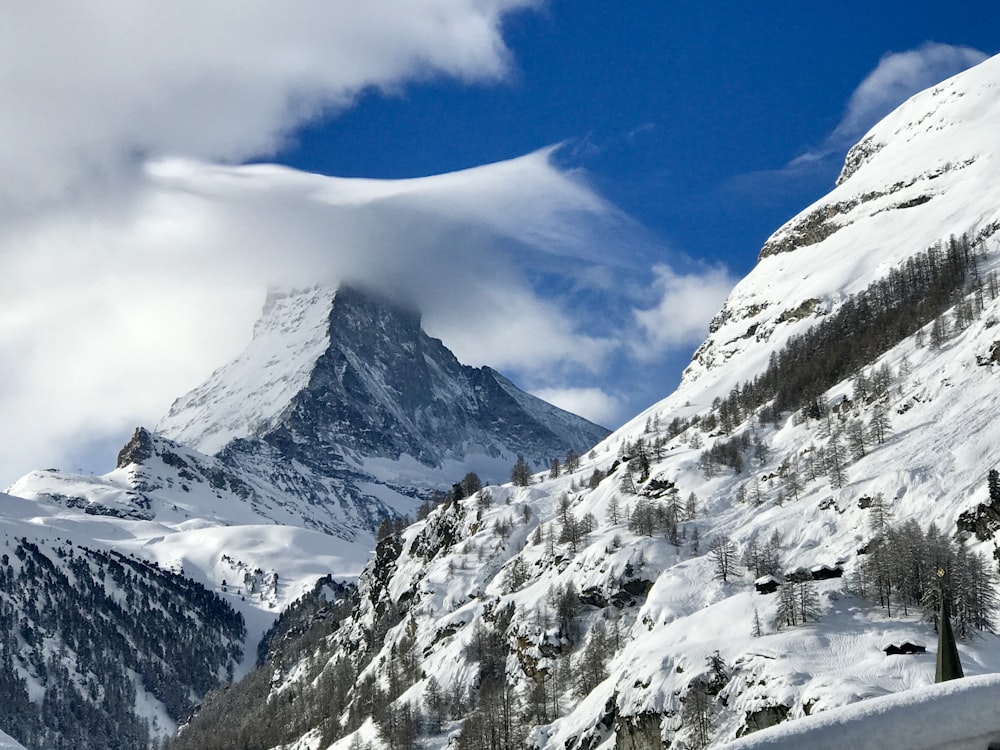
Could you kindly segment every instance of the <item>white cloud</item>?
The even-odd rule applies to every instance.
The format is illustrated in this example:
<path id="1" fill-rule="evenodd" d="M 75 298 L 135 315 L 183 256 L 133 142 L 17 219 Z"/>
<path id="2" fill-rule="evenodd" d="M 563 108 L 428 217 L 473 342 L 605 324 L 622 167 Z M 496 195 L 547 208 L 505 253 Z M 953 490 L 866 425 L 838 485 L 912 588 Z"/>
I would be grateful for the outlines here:
<path id="1" fill-rule="evenodd" d="M 916 49 L 884 55 L 874 70 L 866 76 L 850 97 L 842 120 L 828 139 L 828 143 L 849 146 L 875 124 L 912 95 L 985 60 L 988 55 L 973 48 L 929 42 Z"/>
<path id="2" fill-rule="evenodd" d="M 426 327 L 468 363 L 496 365 L 600 422 L 621 418 L 619 403 L 593 382 L 609 382 L 631 351 L 625 343 L 639 274 L 647 271 L 648 237 L 594 191 L 583 174 L 552 165 L 552 149 L 461 172 L 409 180 L 385 181 L 323 177 L 274 166 L 231 166 L 240 160 L 270 153 L 311 117 L 335 115 L 371 87 L 387 92 L 434 75 L 496 82 L 511 65 L 500 31 L 504 15 L 542 0 L 369 0 L 359 3 L 307 0 L 290 6 L 261 1 L 137 3 L 126 0 L 41 0 L 9 8 L 0 36 L 0 244 L 0 487 L 29 469 L 91 459 L 138 424 L 154 424 L 171 402 L 244 347 L 268 287 L 361 281 L 421 307 Z M 671 305 L 688 290 L 714 286 L 659 269 L 660 306 L 637 314 L 647 343 L 641 356 L 692 340 L 701 318 Z M 673 316 L 685 334 L 665 334 L 655 321 Z"/>
<path id="3" fill-rule="evenodd" d="M 838 168 L 847 150 L 880 120 L 913 95 L 986 59 L 986 54 L 972 48 L 929 42 L 918 48 L 902 52 L 887 53 L 857 87 L 848 99 L 843 116 L 835 129 L 818 144 L 791 160 L 780 169 L 764 170 L 738 175 L 727 181 L 726 188 L 745 194 L 770 194 L 788 190 L 789 182 L 812 179 L 818 175 Z"/>
<path id="4" fill-rule="evenodd" d="M 511 62 L 500 32 L 503 14 L 536 4 L 536 0 L 369 0 L 354 3 L 310 0 L 288 4 L 268 0 L 140 2 L 109 0 L 81 3 L 70 0 L 40 0 L 6 8 L 0 31 L 0 174 L 4 175 L 0 206 L 21 211 L 38 200 L 64 196 L 68 190 L 93 190 L 94 180 L 125 180 L 145 158 L 169 155 L 232 161 L 273 153 L 296 126 L 321 114 L 329 115 L 348 106 L 367 88 L 390 90 L 410 81 L 446 74 L 467 81 L 501 79 Z"/>
<path id="5" fill-rule="evenodd" d="M 6 258 L 0 296 L 0 393 L 0 468 L 18 472 L 63 461 L 68 452 L 81 453 L 78 441 L 155 422 L 173 400 L 239 351 L 246 342 L 268 285 L 303 286 L 344 281 L 362 283 L 419 306 L 429 332 L 443 338 L 463 361 L 508 368 L 524 376 L 552 377 L 568 370 L 593 373 L 613 348 L 605 339 L 599 314 L 581 322 L 531 284 L 526 272 L 556 251 L 570 268 L 585 264 L 594 244 L 587 237 L 619 217 L 574 174 L 558 171 L 544 151 L 502 163 L 420 180 L 380 181 L 331 178 L 273 166 L 228 167 L 176 160 L 155 162 L 136 183 L 128 211 L 107 205 L 49 211 L 0 234 L 0 254 Z"/>
<path id="6" fill-rule="evenodd" d="M 660 265 L 653 268 L 655 278 L 652 289 L 659 300 L 652 307 L 634 311 L 639 336 L 631 344 L 633 356 L 642 361 L 649 361 L 663 356 L 668 350 L 698 343 L 705 337 L 710 320 L 719 309 L 737 281 L 722 267 L 711 267 L 696 273 L 679 274 L 669 267 Z"/>
<path id="7" fill-rule="evenodd" d="M 610 395 L 600 388 L 586 387 L 579 388 L 544 388 L 534 391 L 534 395 L 557 406 L 582 416 L 598 424 L 606 425 L 615 424 L 625 416 L 621 413 L 622 405 L 619 399 Z"/>

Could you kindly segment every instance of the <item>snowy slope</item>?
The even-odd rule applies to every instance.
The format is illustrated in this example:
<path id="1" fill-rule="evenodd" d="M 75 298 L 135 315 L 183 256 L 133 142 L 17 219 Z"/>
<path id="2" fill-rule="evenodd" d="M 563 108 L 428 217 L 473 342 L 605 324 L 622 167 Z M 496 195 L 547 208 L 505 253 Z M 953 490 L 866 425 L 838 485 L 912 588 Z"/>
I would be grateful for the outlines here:
<path id="1" fill-rule="evenodd" d="M 246 352 L 176 403 L 161 425 L 164 431 L 196 447 L 140 427 L 119 454 L 115 470 L 97 477 L 51 470 L 31 472 L 0 496 L 0 544 L 28 562 L 0 572 L 18 583 L 9 597 L 0 586 L 0 616 L 18 635 L 0 644 L 0 655 L 15 665 L 0 674 L 0 698 L 7 697 L 13 719 L 0 710 L 0 728 L 11 728 L 32 747 L 48 747 L 73 735 L 74 690 L 62 689 L 56 675 L 93 698 L 101 679 L 88 671 L 87 660 L 96 652 L 100 664 L 143 664 L 115 687 L 100 720 L 128 727 L 117 739 L 106 735 L 96 746 L 144 747 L 146 731 L 155 737 L 170 733 L 215 682 L 245 675 L 253 665 L 257 643 L 279 614 L 326 576 L 353 581 L 370 557 L 380 521 L 415 513 L 423 493 L 450 486 L 474 468 L 504 477 L 522 446 L 535 463 L 593 443 L 608 431 L 524 394 L 494 370 L 462 366 L 440 342 L 426 337 L 414 312 L 393 308 L 353 290 L 316 289 L 270 296 Z M 193 595 L 203 621 L 230 607 L 241 616 L 239 637 L 227 632 L 224 654 L 214 642 L 223 638 L 206 626 L 201 648 L 223 662 L 189 674 L 192 684 L 175 679 L 176 665 L 157 666 L 155 637 L 146 620 L 152 604 L 126 591 L 130 618 L 107 650 L 92 643 L 105 628 L 98 624 L 81 635 L 69 625 L 54 626 L 58 609 L 79 610 L 79 618 L 117 618 L 119 554 L 135 560 L 142 575 L 151 578 L 144 597 Z M 53 571 L 40 595 L 29 591 L 34 565 Z M 186 622 L 175 600 L 164 632 L 181 633 Z M 35 712 L 61 712 L 40 727 Z M 171 644 L 172 654 L 186 654 L 191 644 Z M 94 573 L 77 576 L 86 564 Z"/>
<path id="2" fill-rule="evenodd" d="M 813 750 L 839 749 L 849 747 L 859 750 L 877 750 L 888 745 L 915 750 L 981 750 L 1000 741 L 1000 724 L 996 720 L 996 703 L 1000 688 L 1000 675 L 994 674 L 920 688 L 829 711 L 822 714 L 766 730 L 747 738 L 724 746 L 728 750 L 763 750 L 767 748 L 793 750 L 807 747 Z"/>
<path id="3" fill-rule="evenodd" d="M 252 341 L 240 356 L 212 374 L 207 381 L 176 401 L 155 429 L 163 435 L 206 454 L 215 454 L 232 440 L 261 434 L 274 426 L 293 399 L 307 384 L 314 365 L 329 345 L 329 317 L 335 291 L 327 288 L 291 293 L 269 292 L 260 318 L 254 328 Z"/>
<path id="4" fill-rule="evenodd" d="M 765 367 L 768 355 L 792 335 L 815 321 L 815 317 L 836 308 L 846 294 L 856 293 L 913 254 L 942 239 L 968 232 L 974 238 L 991 237 L 1000 225 L 1000 209 L 995 195 L 1000 156 L 996 152 L 995 128 L 1000 120 L 1000 97 L 997 93 L 1000 59 L 993 58 L 912 98 L 874 127 L 849 154 L 837 188 L 782 226 L 764 245 L 758 265 L 738 284 L 713 322 L 710 335 L 696 353 L 676 396 L 703 402 Z M 808 300 L 817 300 L 811 315 L 795 315 Z"/>
<path id="5" fill-rule="evenodd" d="M 961 234 L 969 237 L 981 280 L 1000 270 L 1000 171 L 995 133 L 1000 131 L 1000 57 L 917 95 L 874 128 L 850 154 L 837 188 L 777 231 L 764 247 L 757 267 L 734 289 L 675 392 L 597 445 L 573 475 L 537 476 L 529 487 L 490 487 L 487 494 L 442 507 L 383 546 L 360 578 L 361 596 L 351 619 L 325 645 L 328 668 L 348 654 L 361 666 L 354 683 L 380 686 L 394 712 L 409 704 L 427 709 L 431 677 L 444 693 L 465 699 L 425 741 L 434 748 L 488 720 L 471 708 L 483 678 L 482 629 L 498 631 L 509 698 L 531 726 L 528 740 L 539 748 L 639 748 L 716 745 L 775 722 L 801 719 L 854 703 L 864 716 L 880 717 L 883 704 L 864 701 L 933 683 L 936 636 L 920 606 L 886 608 L 850 583 L 871 557 L 875 498 L 898 525 L 913 521 L 925 532 L 932 523 L 950 538 L 962 513 L 989 501 L 985 474 L 1000 464 L 1000 295 L 965 286 L 940 317 L 950 332 L 932 347 L 932 321 L 897 341 L 817 397 L 817 417 L 798 410 L 761 420 L 758 413 L 741 414 L 726 434 L 718 426 L 717 403 L 761 374 L 789 341 L 825 320 L 836 320 L 846 301 L 919 253 Z M 773 551 L 786 588 L 794 571 L 840 568 L 844 577 L 811 582 L 812 611 L 805 624 L 780 624 L 779 594 L 758 594 L 742 560 L 755 544 Z M 307 733 L 296 748 L 347 748 L 358 740 L 380 743 L 385 737 L 365 715 L 358 699 L 344 705 L 345 735 Z M 967 676 L 1000 672 L 1000 638 L 988 628 L 958 644 Z M 841 480 L 815 468 L 820 453 L 831 450 L 830 434 L 847 433 L 854 421 L 866 428 L 863 450 L 848 460 Z M 676 528 L 647 533 L 628 521 L 646 502 L 664 511 L 676 496 Z M 703 452 L 745 435 L 741 472 L 720 465 L 706 472 Z M 300 664 L 274 692 L 307 689 L 324 667 L 313 658 Z M 698 681 L 715 682 L 705 709 L 710 720 L 703 738 L 690 716 Z M 738 560 L 724 581 L 708 544 L 723 535 L 733 542 Z M 855 389 L 855 375 L 884 373 L 884 390 L 871 399 Z M 905 641 L 928 647 L 925 654 L 887 656 L 882 649 Z M 399 653 L 419 654 L 419 669 L 400 683 Z M 966 535 L 968 551 L 991 559 L 995 542 Z M 995 680 L 984 678 L 967 688 L 978 696 L 995 696 Z M 882 440 L 872 439 L 871 424 L 881 408 L 887 422 Z M 648 446 L 649 475 L 634 461 L 639 441 Z M 944 738 L 960 749 L 968 738 L 958 729 Z M 798 473 L 801 487 L 789 489 L 789 473 Z M 975 311 L 959 326 L 963 304 Z M 981 726 L 984 738 L 1000 726 Z M 608 477 L 592 483 L 595 469 Z"/>

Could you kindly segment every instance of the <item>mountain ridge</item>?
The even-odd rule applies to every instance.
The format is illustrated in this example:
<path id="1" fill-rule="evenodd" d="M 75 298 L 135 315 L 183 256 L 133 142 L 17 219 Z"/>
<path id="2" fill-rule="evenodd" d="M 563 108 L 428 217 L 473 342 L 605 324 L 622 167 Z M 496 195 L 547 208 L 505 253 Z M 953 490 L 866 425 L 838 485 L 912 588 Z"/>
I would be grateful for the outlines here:
<path id="1" fill-rule="evenodd" d="M 309 732 L 280 740 L 313 748 L 412 747 L 418 738 L 432 747 L 655 750 L 663 747 L 710 748 L 766 727 L 934 681 L 933 597 L 941 595 L 936 570 L 942 563 L 957 576 L 980 577 L 986 615 L 975 625 L 968 601 L 953 610 L 967 637 L 958 646 L 967 675 L 1000 672 L 1000 639 L 987 623 L 998 617 L 992 540 L 974 537 L 957 525 L 963 511 L 990 501 L 986 472 L 1000 464 L 996 349 L 1000 342 L 1000 290 L 993 281 L 1000 264 L 996 227 L 1000 225 L 1000 175 L 994 134 L 1000 126 L 1000 56 L 914 97 L 880 123 L 849 154 L 837 187 L 774 233 L 755 268 L 733 289 L 677 390 L 596 445 L 577 468 L 557 477 L 537 476 L 525 487 L 502 485 L 443 505 L 410 527 L 385 539 L 359 580 L 359 599 L 349 617 L 269 697 L 293 693 L 351 658 L 351 684 Z M 826 321 L 839 321 L 865 291 L 915 259 L 916 272 L 929 273 L 965 253 L 967 263 L 944 304 L 805 404 L 780 412 L 766 397 L 732 415 L 721 410 L 733 393 L 745 393 L 791 344 Z M 902 582 L 883 567 L 905 547 L 914 576 Z M 890 644 L 926 644 L 928 652 L 893 657 Z M 942 735 L 962 742 L 962 729 L 942 722 Z M 1000 737 L 1000 722 L 977 728 L 979 736 Z"/>
<path id="2" fill-rule="evenodd" d="M 87 514 L 77 506 L 51 511 L 57 495 L 133 505 L 134 476 L 145 466 L 170 492 L 157 500 L 163 518 L 87 519 L 102 540 L 162 560 L 180 560 L 214 591 L 234 603 L 233 572 L 258 609 L 312 596 L 303 622 L 283 641 L 281 661 L 269 661 L 211 699 L 216 723 L 194 717 L 169 750 L 197 747 L 206 735 L 220 747 L 340 750 L 357 747 L 574 750 L 648 750 L 715 747 L 762 729 L 933 682 L 934 611 L 942 595 L 954 596 L 960 658 L 969 676 L 1000 672 L 994 540 L 961 528 L 962 513 L 995 500 L 986 476 L 1000 464 L 1000 362 L 1000 284 L 993 283 L 1000 268 L 1000 166 L 994 134 L 1000 126 L 1000 56 L 916 96 L 876 126 L 849 155 L 837 187 L 774 233 L 756 267 L 733 289 L 676 391 L 597 443 L 575 463 L 518 482 L 451 494 L 416 523 L 385 532 L 357 581 L 357 592 L 332 616 L 323 592 L 300 586 L 319 566 L 298 548 L 329 543 L 329 536 L 276 526 L 225 526 L 228 512 L 256 516 L 257 509 L 306 516 L 312 494 L 337 491 L 281 459 L 310 444 L 340 445 L 279 397 L 255 414 L 256 434 L 230 434 L 216 454 L 207 454 L 146 431 L 104 485 L 27 501 L 0 498 L 21 515 L 20 534 L 37 521 L 58 533 Z M 822 383 L 804 404 L 778 406 L 762 376 L 792 350 L 802 362 L 820 358 L 832 344 L 805 352 L 792 346 L 826 323 L 841 321 L 867 290 L 909 266 L 930 279 L 955 258 L 963 258 L 944 301 L 846 374 Z M 378 460 L 366 461 L 352 448 L 305 458 L 382 479 L 363 490 L 384 503 L 399 446 L 410 438 L 394 434 Z M 352 364 L 353 348 L 320 367 L 324 387 L 351 382 L 352 394 L 397 391 L 428 381 L 398 382 Z M 222 469 L 249 477 L 250 497 L 262 487 L 304 486 L 299 508 L 247 504 Z M 366 395 L 357 402 L 363 425 L 419 424 L 419 415 L 382 409 Z M 312 307 L 314 326 L 293 343 L 310 370 L 324 355 L 323 316 Z M 264 378 L 272 395 L 305 389 L 303 371 L 276 368 Z M 71 486 L 84 479 L 48 475 L 19 487 L 26 493 L 58 480 Z M 184 519 L 184 494 L 216 517 Z M 888 647 L 901 643 L 924 645 L 926 650 L 899 656 Z M 1000 737 L 1000 724 L 977 727 L 977 737 Z M 945 566 L 955 587 L 947 592 L 936 573 Z M 850 350 L 854 327 L 834 342 Z M 204 418 L 184 421 L 197 433 Z M 411 455 L 414 472 L 427 467 Z"/>

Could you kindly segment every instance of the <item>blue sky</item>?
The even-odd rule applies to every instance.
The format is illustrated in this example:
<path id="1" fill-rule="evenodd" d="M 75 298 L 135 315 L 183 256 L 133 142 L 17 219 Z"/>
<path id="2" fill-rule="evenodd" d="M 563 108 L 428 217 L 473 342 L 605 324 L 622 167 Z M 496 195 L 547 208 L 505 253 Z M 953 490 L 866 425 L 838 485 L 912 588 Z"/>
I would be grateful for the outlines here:
<path id="1" fill-rule="evenodd" d="M 622 4 L 588 0 L 555 0 L 539 12 L 516 12 L 504 23 L 504 38 L 513 53 L 514 68 L 508 79 L 495 85 L 466 85 L 450 79 L 408 86 L 396 95 L 367 94 L 350 110 L 298 132 L 295 147 L 280 152 L 276 161 L 325 174 L 389 178 L 422 176 L 512 158 L 551 144 L 566 143 L 561 163 L 586 169 L 600 193 L 670 243 L 699 258 L 722 261 L 741 275 L 751 268 L 760 244 L 782 223 L 829 189 L 839 170 L 843 149 L 794 179 L 760 180 L 740 190 L 740 176 L 780 169 L 791 160 L 820 146 L 842 119 L 851 94 L 886 54 L 916 49 L 929 42 L 967 46 L 992 55 L 1000 46 L 1000 8 L 981 3 L 846 2 L 831 4 L 780 2 L 761 5 L 742 2 L 674 3 L 639 0 Z"/>
<path id="2" fill-rule="evenodd" d="M 348 111 L 298 130 L 293 145 L 276 156 L 281 163 L 326 174 L 397 179 L 451 171 L 516 157 L 551 144 L 564 144 L 554 157 L 562 168 L 583 170 L 594 189 L 650 232 L 649 242 L 641 242 L 642 270 L 664 257 L 675 268 L 690 268 L 689 260 L 723 267 L 736 279 L 752 268 L 759 248 L 775 229 L 832 187 L 847 148 L 904 97 L 966 66 L 964 54 L 932 48 L 936 43 L 994 54 L 1000 42 L 996 24 L 1000 11 L 970 2 L 946 7 L 939 3 L 775 3 L 763 7 L 743 2 L 701 3 L 554 1 L 539 10 L 514 13 L 504 23 L 504 38 L 514 58 L 511 72 L 501 83 L 471 86 L 452 79 L 418 83 L 393 93 L 368 92 Z M 612 425 L 664 395 L 676 382 L 697 341 L 690 339 L 645 363 L 607 368 L 593 380 L 616 397 L 616 408 L 595 413 Z M 846 123 L 852 94 L 891 54 L 910 52 L 912 61 L 883 85 L 883 99 L 859 110 L 857 119 Z M 538 385 L 537 378 L 514 372 L 529 387 Z"/>
<path id="3" fill-rule="evenodd" d="M 613 427 L 670 392 L 731 286 L 752 267 L 766 236 L 831 187 L 847 147 L 901 99 L 1000 49 L 1000 7 L 982 3 L 600 2 L 593 0 L 378 0 L 287 5 L 247 0 L 236 17 L 228 3 L 180 0 L 166 6 L 111 0 L 94 7 L 54 0 L 20 7 L 0 29 L 0 169 L 6 178 L 0 189 L 0 425 L 0 485 L 39 465 L 105 471 L 135 424 L 153 425 L 170 403 L 245 346 L 267 287 L 362 281 L 410 299 L 423 307 L 425 325 L 469 364 L 496 366 L 527 389 Z"/>

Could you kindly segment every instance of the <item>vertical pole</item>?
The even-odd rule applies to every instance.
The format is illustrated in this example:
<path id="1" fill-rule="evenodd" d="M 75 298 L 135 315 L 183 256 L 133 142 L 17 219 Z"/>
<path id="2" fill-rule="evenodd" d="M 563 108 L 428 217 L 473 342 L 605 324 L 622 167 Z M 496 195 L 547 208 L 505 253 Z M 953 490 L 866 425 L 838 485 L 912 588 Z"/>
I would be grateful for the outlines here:
<path id="1" fill-rule="evenodd" d="M 938 647 L 937 656 L 935 682 L 940 682 L 960 678 L 964 676 L 950 619 L 949 606 L 949 599 L 950 593 L 946 585 L 946 571 L 942 568 L 938 568 L 937 574 L 939 579 L 940 591 L 940 614 Z"/>

